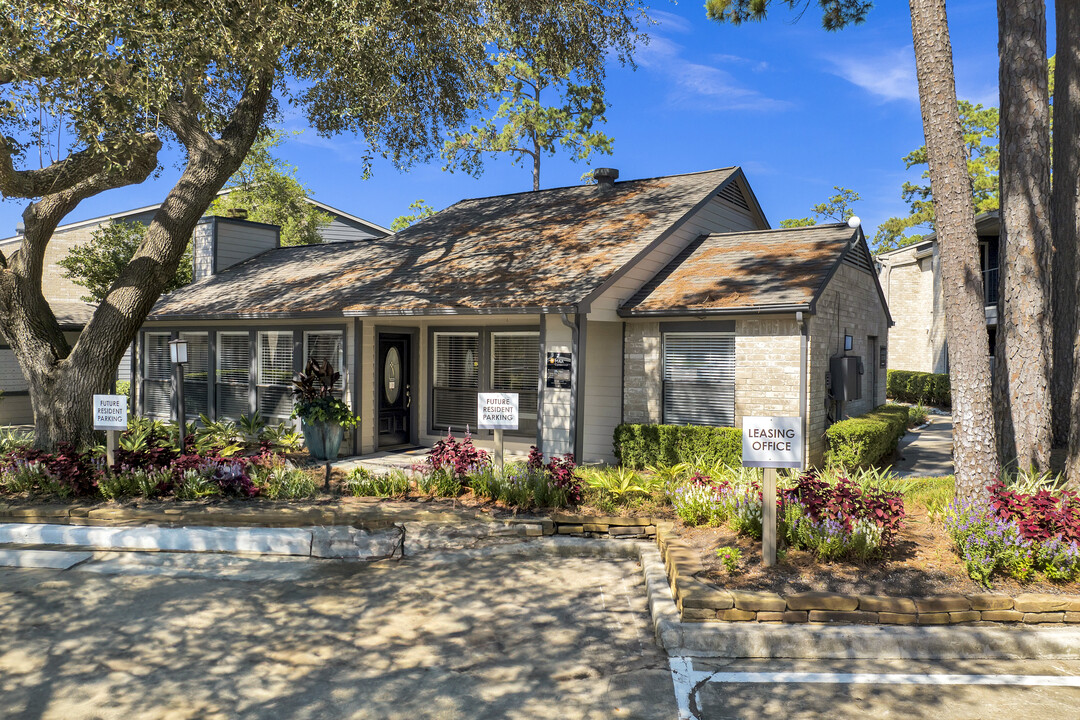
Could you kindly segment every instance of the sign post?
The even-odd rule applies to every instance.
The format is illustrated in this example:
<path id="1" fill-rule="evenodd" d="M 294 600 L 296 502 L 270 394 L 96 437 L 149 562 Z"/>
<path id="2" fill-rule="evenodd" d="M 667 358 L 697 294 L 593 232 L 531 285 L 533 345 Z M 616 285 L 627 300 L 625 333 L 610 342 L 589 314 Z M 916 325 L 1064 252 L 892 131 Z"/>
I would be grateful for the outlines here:
<path id="1" fill-rule="evenodd" d="M 519 425 L 519 397 L 517 393 L 490 392 L 492 393 L 478 393 L 478 429 L 493 429 L 495 446 L 495 466 L 501 474 L 504 464 L 504 446 L 503 431 L 506 429 L 517 430 Z"/>
<path id="2" fill-rule="evenodd" d="M 762 541 L 762 554 L 764 565 L 771 566 L 776 564 L 777 527 L 776 510 L 776 468 L 803 468 L 803 444 L 802 421 L 800 417 L 743 417 L 743 466 L 763 468 Z"/>
<path id="3" fill-rule="evenodd" d="M 128 421 L 128 397 L 123 395 L 108 395 L 94 394 L 93 399 L 93 429 L 106 431 L 106 457 L 108 466 L 112 467 L 115 463 L 115 455 L 118 439 L 118 433 L 127 429 Z"/>

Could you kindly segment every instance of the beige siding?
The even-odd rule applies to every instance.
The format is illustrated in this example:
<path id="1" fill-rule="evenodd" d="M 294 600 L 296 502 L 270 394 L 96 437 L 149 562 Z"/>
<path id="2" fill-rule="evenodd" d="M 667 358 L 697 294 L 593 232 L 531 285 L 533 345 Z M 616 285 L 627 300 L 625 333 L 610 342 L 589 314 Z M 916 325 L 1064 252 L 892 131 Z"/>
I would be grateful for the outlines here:
<path id="1" fill-rule="evenodd" d="M 719 198 L 714 198 L 695 214 L 688 218 L 657 247 L 640 260 L 624 275 L 594 301 L 590 310 L 590 318 L 607 321 L 619 320 L 616 312 L 619 306 L 650 280 L 695 239 L 704 234 L 759 229 L 764 229 L 755 219 L 751 213 Z"/>
<path id="2" fill-rule="evenodd" d="M 213 221 L 207 221 L 198 223 L 194 232 L 193 254 L 194 258 L 194 280 L 198 281 L 210 276 L 214 273 L 213 260 L 213 250 L 214 246 L 213 239 Z"/>
<path id="3" fill-rule="evenodd" d="M 613 440 L 614 429 L 621 421 L 622 399 L 622 323 L 598 322 L 589 321 L 587 327 L 584 406 L 584 437 L 582 461 L 614 463 Z"/>
<path id="4" fill-rule="evenodd" d="M 574 442 L 571 433 L 571 398 L 572 390 L 546 387 L 546 374 L 540 381 L 545 384 L 543 391 L 543 405 L 540 409 L 540 416 L 542 440 L 542 449 L 548 456 L 572 453 L 574 449 Z M 545 340 L 544 353 L 555 352 L 564 352 L 568 353 L 572 351 L 572 331 L 562 323 L 560 315 L 543 315 L 546 325 L 543 334 Z M 568 316 L 572 322 L 572 316 Z"/>
<path id="5" fill-rule="evenodd" d="M 219 219 L 216 223 L 217 230 L 216 247 L 217 258 L 216 271 L 218 272 L 260 253 L 277 248 L 278 229 L 274 226 L 234 223 Z"/>

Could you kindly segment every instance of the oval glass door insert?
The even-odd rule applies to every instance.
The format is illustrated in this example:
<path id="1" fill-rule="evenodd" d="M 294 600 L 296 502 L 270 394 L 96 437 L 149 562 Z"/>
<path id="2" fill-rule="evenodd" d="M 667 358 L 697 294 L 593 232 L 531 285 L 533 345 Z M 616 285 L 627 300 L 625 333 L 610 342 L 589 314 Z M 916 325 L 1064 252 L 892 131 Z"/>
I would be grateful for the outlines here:
<path id="1" fill-rule="evenodd" d="M 392 346 L 387 351 L 384 368 L 384 392 L 388 406 L 396 403 L 401 391 L 400 366 L 400 356 L 397 347 Z"/>

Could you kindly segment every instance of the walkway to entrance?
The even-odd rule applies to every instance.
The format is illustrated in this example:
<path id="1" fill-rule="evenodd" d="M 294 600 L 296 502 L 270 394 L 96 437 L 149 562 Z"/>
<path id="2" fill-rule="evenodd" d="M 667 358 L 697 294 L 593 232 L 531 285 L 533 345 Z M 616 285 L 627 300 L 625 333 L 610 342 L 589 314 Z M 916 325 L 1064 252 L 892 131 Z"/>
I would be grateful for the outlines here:
<path id="1" fill-rule="evenodd" d="M 939 477 L 953 474 L 954 470 L 952 454 L 952 416 L 932 414 L 928 425 L 920 429 L 909 431 L 901 441 L 897 453 L 897 460 L 893 466 L 894 472 L 901 477 Z"/>
<path id="2" fill-rule="evenodd" d="M 411 472 L 414 466 L 422 464 L 426 461 L 427 455 L 430 448 L 424 447 L 410 447 L 376 452 L 364 455 L 341 458 L 332 464 L 333 469 L 348 472 L 357 467 L 362 467 L 374 473 L 383 474 L 396 470 Z M 527 461 L 527 455 L 507 452 L 504 457 L 506 463 Z"/>

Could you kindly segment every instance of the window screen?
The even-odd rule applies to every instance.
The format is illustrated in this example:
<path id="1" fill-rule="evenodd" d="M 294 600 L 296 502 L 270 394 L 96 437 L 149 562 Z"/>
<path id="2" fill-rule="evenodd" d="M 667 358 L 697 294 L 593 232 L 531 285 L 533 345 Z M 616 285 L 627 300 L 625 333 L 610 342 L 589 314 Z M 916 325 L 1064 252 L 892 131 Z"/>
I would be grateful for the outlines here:
<path id="1" fill-rule="evenodd" d="M 209 350 L 207 333 L 180 333 L 179 338 L 187 342 L 188 361 L 184 367 L 184 394 L 185 416 L 188 421 L 198 420 L 200 414 L 208 414 L 208 374 L 209 366 L 208 362 Z"/>
<path id="2" fill-rule="evenodd" d="M 216 406 L 218 418 L 238 420 L 240 416 L 250 414 L 249 397 L 250 369 L 250 337 L 248 332 L 219 332 L 217 336 L 216 357 Z"/>
<path id="3" fill-rule="evenodd" d="M 23 374 L 13 351 L 6 347 L 0 349 L 0 391 L 11 392 L 28 391 L 29 385 Z"/>
<path id="4" fill-rule="evenodd" d="M 171 396 L 171 378 L 172 368 L 169 349 L 170 333 L 144 333 L 143 381 L 144 395 L 143 403 L 145 415 L 168 419 L 172 415 Z"/>
<path id="5" fill-rule="evenodd" d="M 433 423 L 436 428 L 441 429 L 449 427 L 463 429 L 467 426 L 475 427 L 477 418 L 477 393 L 479 389 L 479 338 L 477 333 L 434 333 Z"/>
<path id="6" fill-rule="evenodd" d="M 340 399 L 344 386 L 345 372 L 344 368 L 343 335 L 341 331 L 327 331 L 323 332 L 304 332 L 305 354 L 305 366 L 308 359 L 315 359 L 321 361 L 329 361 L 336 372 L 340 373 L 339 379 L 335 385 L 335 393 Z"/>
<path id="7" fill-rule="evenodd" d="M 513 392 L 519 394 L 519 427 L 516 432 L 522 434 L 534 434 L 536 430 L 538 391 L 539 332 L 491 333 L 491 390 L 498 392 Z"/>
<path id="8" fill-rule="evenodd" d="M 293 402 L 290 388 L 293 374 L 293 333 L 282 331 L 266 331 L 258 333 L 258 356 L 257 405 L 259 413 L 266 419 L 282 420 L 291 416 Z"/>
<path id="9" fill-rule="evenodd" d="M 664 333 L 664 349 L 663 387 L 664 405 L 664 423 L 684 425 L 734 426 L 735 372 L 735 337 L 727 333 Z"/>

